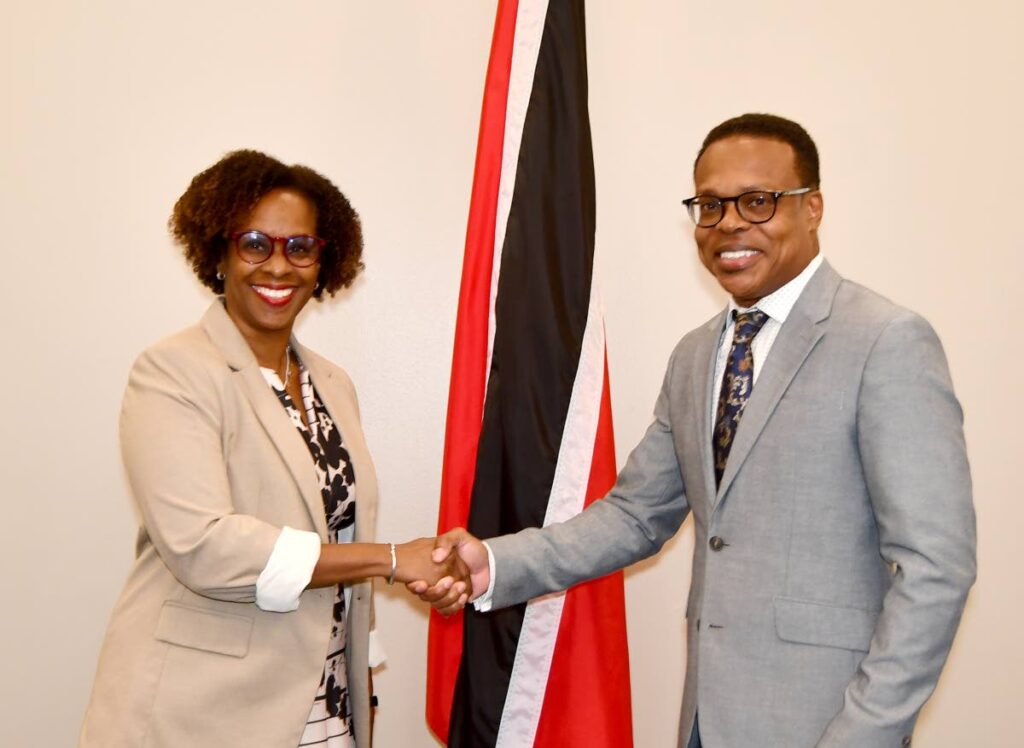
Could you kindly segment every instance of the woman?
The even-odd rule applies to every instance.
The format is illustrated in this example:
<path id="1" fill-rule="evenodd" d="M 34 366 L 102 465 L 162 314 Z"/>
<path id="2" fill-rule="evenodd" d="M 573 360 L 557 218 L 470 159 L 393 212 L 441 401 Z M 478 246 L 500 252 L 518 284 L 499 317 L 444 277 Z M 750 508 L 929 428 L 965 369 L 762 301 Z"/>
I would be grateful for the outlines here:
<path id="1" fill-rule="evenodd" d="M 364 746 L 370 746 L 369 632 L 373 615 L 370 577 L 403 581 L 440 579 L 459 595 L 466 586 L 465 568 L 454 556 L 442 565 L 430 561 L 431 539 L 397 545 L 373 543 L 377 492 L 374 470 L 361 430 L 354 389 L 345 372 L 297 343 L 291 334 L 296 317 L 309 300 L 348 286 L 362 268 L 360 223 L 348 201 L 330 181 L 306 167 L 286 165 L 255 151 L 236 151 L 197 176 L 179 200 L 168 224 L 201 282 L 219 295 L 197 325 L 156 344 L 138 357 L 130 376 L 121 414 L 121 442 L 126 471 L 141 517 L 136 559 L 108 628 L 80 741 L 81 746 Z"/>

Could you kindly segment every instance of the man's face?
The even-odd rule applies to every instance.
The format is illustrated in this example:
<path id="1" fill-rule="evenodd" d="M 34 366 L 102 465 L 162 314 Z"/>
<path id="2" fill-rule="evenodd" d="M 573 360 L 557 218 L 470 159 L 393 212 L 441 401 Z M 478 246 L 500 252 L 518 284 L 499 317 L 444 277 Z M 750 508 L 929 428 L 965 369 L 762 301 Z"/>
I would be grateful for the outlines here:
<path id="1" fill-rule="evenodd" d="M 715 227 L 694 229 L 700 260 L 741 307 L 750 307 L 797 276 L 818 252 L 817 229 L 821 219 L 823 206 L 821 192 L 815 191 L 804 195 L 779 197 L 775 214 L 768 222 L 758 224 L 750 223 L 738 214 L 735 203 L 725 203 L 725 215 Z M 794 151 L 788 144 L 774 139 L 746 136 L 734 136 L 715 142 L 700 157 L 695 172 L 696 194 L 701 196 L 732 197 L 751 191 L 780 191 L 803 187 L 796 171 Z"/>

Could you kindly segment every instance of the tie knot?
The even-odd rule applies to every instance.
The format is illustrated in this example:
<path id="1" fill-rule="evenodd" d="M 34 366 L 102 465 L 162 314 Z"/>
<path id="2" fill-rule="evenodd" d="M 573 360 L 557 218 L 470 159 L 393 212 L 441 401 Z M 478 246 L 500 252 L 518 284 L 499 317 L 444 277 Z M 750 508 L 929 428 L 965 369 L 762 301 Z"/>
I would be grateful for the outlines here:
<path id="1" fill-rule="evenodd" d="M 768 319 L 768 315 L 759 310 L 753 310 L 748 312 L 740 313 L 736 310 L 733 310 L 733 316 L 735 324 L 734 340 L 739 343 L 748 343 L 756 336 Z"/>

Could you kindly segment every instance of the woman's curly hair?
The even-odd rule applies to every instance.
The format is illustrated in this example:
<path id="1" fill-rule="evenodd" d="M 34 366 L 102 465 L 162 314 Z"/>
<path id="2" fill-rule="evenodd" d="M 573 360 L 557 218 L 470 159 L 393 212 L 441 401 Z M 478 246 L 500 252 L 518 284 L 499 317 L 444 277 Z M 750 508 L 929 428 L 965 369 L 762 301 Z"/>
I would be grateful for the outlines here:
<path id="1" fill-rule="evenodd" d="M 332 182 L 310 168 L 299 165 L 288 166 L 265 154 L 252 150 L 235 150 L 196 176 L 176 203 L 168 223 L 172 236 L 183 248 L 186 257 L 200 281 L 216 293 L 224 293 L 224 282 L 217 278 L 217 269 L 228 246 L 228 233 L 270 191 L 283 188 L 296 190 L 307 197 L 316 207 L 317 235 L 326 241 L 320 261 L 318 286 L 313 295 L 319 299 L 324 291 L 333 296 L 339 289 L 349 286 L 364 267 L 361 261 L 363 242 L 359 217 L 347 199 Z"/>

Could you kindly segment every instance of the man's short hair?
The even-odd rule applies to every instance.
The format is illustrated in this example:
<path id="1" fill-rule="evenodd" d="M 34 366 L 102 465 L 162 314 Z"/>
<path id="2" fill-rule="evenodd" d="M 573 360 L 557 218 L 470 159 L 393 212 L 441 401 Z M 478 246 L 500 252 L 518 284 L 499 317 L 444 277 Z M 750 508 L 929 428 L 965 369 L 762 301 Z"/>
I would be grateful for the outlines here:
<path id="1" fill-rule="evenodd" d="M 694 173 L 701 157 L 710 145 L 718 141 L 735 136 L 745 136 L 765 138 L 780 141 L 790 145 L 794 152 L 796 172 L 801 181 L 801 185 L 816 188 L 820 186 L 819 161 L 817 149 L 813 140 L 803 127 L 795 122 L 775 115 L 759 113 L 748 113 L 727 120 L 713 128 L 706 136 L 694 162 Z"/>

